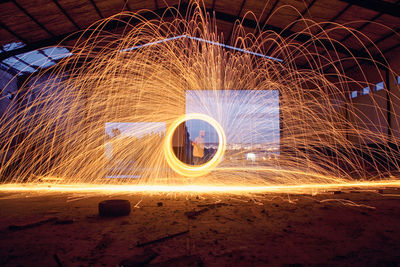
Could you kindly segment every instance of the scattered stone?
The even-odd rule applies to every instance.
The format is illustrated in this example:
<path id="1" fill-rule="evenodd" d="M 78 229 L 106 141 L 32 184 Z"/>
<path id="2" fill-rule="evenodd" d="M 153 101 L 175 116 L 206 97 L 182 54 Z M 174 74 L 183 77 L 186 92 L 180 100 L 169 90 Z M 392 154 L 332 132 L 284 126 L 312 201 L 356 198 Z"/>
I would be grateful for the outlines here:
<path id="1" fill-rule="evenodd" d="M 267 210 L 263 209 L 262 209 L 261 213 L 262 213 L 268 216 L 269 214 Z"/>
<path id="2" fill-rule="evenodd" d="M 382 189 L 379 189 L 378 192 L 380 194 L 400 194 L 400 190 L 399 190 L 396 188 L 386 188 Z"/>
<path id="3" fill-rule="evenodd" d="M 64 225 L 71 224 L 75 221 L 72 219 L 59 219 L 55 221 L 55 224 L 60 225 Z"/>
<path id="4" fill-rule="evenodd" d="M 209 204 L 200 204 L 196 206 L 201 207 L 203 207 L 204 208 L 197 211 L 193 210 L 194 211 L 190 211 L 183 213 L 190 219 L 195 219 L 201 214 L 211 209 L 212 209 L 224 206 L 228 206 L 228 204 L 224 203 L 213 203 Z"/>
<path id="5" fill-rule="evenodd" d="M 131 211 L 131 206 L 129 201 L 128 200 L 118 199 L 112 199 L 114 200 L 109 200 L 101 201 L 98 206 L 99 211 L 99 215 L 105 217 L 116 217 L 129 215 Z"/>
<path id="6" fill-rule="evenodd" d="M 54 210 L 50 210 L 48 211 L 47 211 L 43 214 L 46 215 L 52 215 L 57 214 L 62 212 Z"/>
<path id="7" fill-rule="evenodd" d="M 209 228 L 211 229 L 208 230 L 216 234 L 219 232 L 217 230 Z"/>
<path id="8" fill-rule="evenodd" d="M 193 255 L 184 255 L 186 256 L 182 256 L 175 258 L 173 258 L 164 262 L 153 264 L 147 265 L 150 267 L 195 267 L 199 267 L 203 266 L 203 262 L 199 256 Z"/>
<path id="9" fill-rule="evenodd" d="M 53 254 L 53 258 L 54 258 L 56 262 L 58 267 L 62 267 L 63 266 L 60 259 L 59 258 L 57 254 Z"/>
<path id="10" fill-rule="evenodd" d="M 149 263 L 160 254 L 150 249 L 146 248 L 146 249 L 128 258 L 121 261 L 118 266 L 123 267 L 134 267 L 145 266 Z"/>
<path id="11" fill-rule="evenodd" d="M 224 206 L 228 206 L 228 204 L 224 203 L 214 203 L 210 204 L 200 204 L 196 206 L 201 207 L 215 208 Z"/>
<path id="12" fill-rule="evenodd" d="M 42 225 L 46 223 L 57 221 L 59 219 L 56 217 L 51 217 L 47 218 L 44 218 L 39 220 L 27 222 L 22 224 L 18 224 L 12 225 L 9 226 L 9 230 L 13 230 L 14 231 L 26 229 L 36 227 Z"/>
<path id="13" fill-rule="evenodd" d="M 96 250 L 100 250 L 100 251 L 104 250 L 109 247 L 114 240 L 109 234 L 104 234 L 102 238 L 98 243 L 95 248 Z"/>
<path id="14" fill-rule="evenodd" d="M 185 212 L 184 214 L 190 219 L 196 219 L 197 217 L 198 216 L 203 213 L 209 210 L 209 208 L 204 208 L 202 209 L 201 209 L 197 211 L 193 211 Z"/>
<path id="15" fill-rule="evenodd" d="M 165 237 L 160 238 L 150 241 L 142 243 L 138 241 L 137 246 L 138 247 L 143 247 L 152 244 L 156 243 L 169 239 L 185 234 L 189 232 L 189 230 L 187 230 L 182 232 L 181 232 L 165 236 Z"/>

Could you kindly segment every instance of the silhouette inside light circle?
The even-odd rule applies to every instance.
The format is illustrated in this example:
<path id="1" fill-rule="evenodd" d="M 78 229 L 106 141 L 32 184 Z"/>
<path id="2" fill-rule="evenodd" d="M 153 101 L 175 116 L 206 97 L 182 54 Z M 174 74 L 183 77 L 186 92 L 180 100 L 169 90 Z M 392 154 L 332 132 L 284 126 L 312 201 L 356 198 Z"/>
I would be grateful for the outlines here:
<path id="1" fill-rule="evenodd" d="M 199 166 L 209 162 L 214 157 L 219 145 L 219 140 L 217 131 L 212 125 L 205 121 L 197 119 L 191 119 L 180 123 L 173 133 L 172 140 L 172 146 L 174 154 L 180 161 L 189 165 Z"/>

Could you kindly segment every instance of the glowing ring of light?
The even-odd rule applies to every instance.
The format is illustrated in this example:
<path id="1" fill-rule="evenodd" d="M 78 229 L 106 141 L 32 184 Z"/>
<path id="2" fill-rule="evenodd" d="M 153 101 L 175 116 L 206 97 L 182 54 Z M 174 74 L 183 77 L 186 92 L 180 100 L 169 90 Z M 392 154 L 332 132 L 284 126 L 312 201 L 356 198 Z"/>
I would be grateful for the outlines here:
<path id="1" fill-rule="evenodd" d="M 184 176 L 189 177 L 196 177 L 204 175 L 212 171 L 219 163 L 223 156 L 225 152 L 226 144 L 226 140 L 225 133 L 223 129 L 219 123 L 214 119 L 204 114 L 196 113 L 190 113 L 192 114 L 187 114 L 180 117 L 172 123 L 168 129 L 165 137 L 164 146 L 164 152 L 167 162 L 172 169 L 177 173 Z M 213 126 L 216 131 L 218 135 L 219 145 L 215 154 L 212 159 L 205 163 L 204 164 L 195 166 L 184 163 L 178 159 L 173 150 L 172 143 L 173 134 L 178 126 L 182 123 L 188 120 L 192 120 L 194 119 L 202 120 Z"/>

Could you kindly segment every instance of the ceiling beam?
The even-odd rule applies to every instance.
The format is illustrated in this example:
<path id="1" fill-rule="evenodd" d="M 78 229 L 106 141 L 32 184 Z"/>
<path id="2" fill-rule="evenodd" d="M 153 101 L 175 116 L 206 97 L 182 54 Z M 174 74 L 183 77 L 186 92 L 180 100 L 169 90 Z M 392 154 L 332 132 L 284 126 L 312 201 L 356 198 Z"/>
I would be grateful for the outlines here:
<path id="1" fill-rule="evenodd" d="M 358 66 L 360 65 L 356 64 L 354 65 L 353 65 L 349 67 L 344 70 L 344 73 L 346 73 L 351 70 L 357 67 L 360 67 Z M 399 47 L 400 45 L 400 44 L 398 44 L 390 48 L 385 50 L 384 53 L 390 52 L 391 51 Z M 378 67 L 387 71 L 386 65 L 382 66 L 377 65 L 379 66 Z"/>
<path id="2" fill-rule="evenodd" d="M 63 42 L 75 40 L 82 36 L 89 37 L 97 27 L 95 25 L 91 28 L 90 28 L 83 32 L 75 32 L 64 34 L 57 36 L 44 40 L 32 43 L 28 43 L 12 32 L 12 34 L 22 41 L 26 44 L 25 46 L 17 49 L 0 53 L 0 61 L 13 56 L 24 53 L 39 49 L 45 47 L 59 45 Z M 121 26 L 121 21 L 125 21 L 126 23 L 133 24 L 138 23 L 140 20 L 137 18 L 133 18 L 130 16 L 123 17 L 119 20 L 111 21 L 106 24 L 102 29 L 106 31 L 111 31 L 116 28 Z M 168 9 L 167 7 L 156 10 L 147 12 L 141 14 L 141 17 L 148 19 L 154 19 L 164 14 Z M 166 14 L 167 15 L 173 16 L 172 11 Z M 0 27 L 6 27 L 6 25 L 0 23 Z M 11 33 L 11 29 L 5 28 L 7 30 Z M 176 8 L 178 6 L 173 6 Z"/>
<path id="3" fill-rule="evenodd" d="M 332 42 L 331 40 L 317 39 L 313 39 L 313 37 L 307 34 L 290 31 L 271 25 L 264 25 L 263 29 L 275 32 L 284 38 L 291 38 L 302 43 L 308 43 L 313 46 L 314 44 L 327 50 L 336 51 L 342 54 L 359 58 L 370 58 L 371 56 L 365 52 L 352 49 L 347 49 L 337 42 Z M 83 34 L 78 32 L 79 33 L 66 34 L 35 43 L 28 44 L 24 47 L 10 51 L 4 52 L 0 54 L 0 61 L 12 56 L 27 52 L 47 46 L 58 45 L 61 41 L 74 40 L 80 37 Z M 234 15 L 209 9 L 205 10 L 211 14 L 214 13 L 217 20 L 228 22 L 239 20 L 241 21 L 243 26 L 248 28 L 257 29 L 258 25 L 257 21 L 247 18 L 239 18 Z M 157 10 L 153 12 L 147 12 L 140 15 L 147 19 L 154 19 L 163 14 L 165 17 L 172 16 L 176 16 L 175 12 L 166 7 Z M 133 19 L 129 16 L 127 17 L 123 17 L 118 21 L 111 21 L 107 23 L 103 29 L 110 31 L 121 25 L 121 21 L 125 21 L 127 23 L 134 24 L 138 22 L 138 19 Z M 378 56 L 374 59 L 384 64 L 385 61 L 382 57 Z M 85 35 L 89 36 L 93 33 L 90 28 L 89 30 L 83 33 Z M 180 8 L 186 10 L 188 6 L 181 3 Z M 171 11 L 164 14 L 167 10 Z M 92 30 L 96 29 L 95 25 Z M 172 6 L 176 8 L 179 6 Z"/>
<path id="4" fill-rule="evenodd" d="M 12 0 L 13 4 L 18 7 L 21 11 L 33 21 L 42 29 L 51 36 L 55 36 L 56 35 L 49 30 L 34 17 L 24 8 L 14 0 Z"/>
<path id="5" fill-rule="evenodd" d="M 105 19 L 104 18 L 102 14 L 94 1 L 95 0 L 90 0 L 90 1 L 92 5 L 95 9 L 97 13 L 101 19 Z"/>
<path id="6" fill-rule="evenodd" d="M 216 0 L 214 0 L 212 1 L 212 5 L 211 9 L 214 10 L 215 10 L 215 4 Z"/>
<path id="7" fill-rule="evenodd" d="M 276 0 L 272 6 L 270 10 L 266 16 L 264 20 L 260 25 L 260 27 L 263 27 L 268 21 L 271 15 L 275 9 L 275 8 L 277 5 L 279 1 L 280 0 Z M 253 34 L 257 36 L 260 30 L 260 29 L 258 26 Z M 261 32 L 263 29 L 264 28 L 261 28 Z"/>
<path id="8" fill-rule="evenodd" d="M 347 48 L 337 42 L 333 42 L 330 40 L 320 39 L 320 40 L 312 38 L 314 37 L 307 34 L 290 31 L 274 26 L 270 25 L 264 25 L 263 30 L 269 30 L 275 32 L 284 38 L 292 38 L 297 41 L 304 43 L 309 42 L 310 44 L 314 44 L 327 50 L 333 50 L 348 56 L 353 56 L 359 58 L 370 58 L 371 56 L 365 52 Z M 215 15 L 217 19 L 224 21 L 231 21 L 236 19 L 236 16 L 229 14 L 215 11 Z M 256 21 L 247 18 L 241 19 L 242 23 L 242 26 L 255 29 L 258 25 Z M 380 56 L 374 59 L 384 64 L 385 60 Z"/>
<path id="9" fill-rule="evenodd" d="M 400 17 L 400 6 L 395 4 L 380 0 L 340 0 L 340 1 L 359 6 L 373 11 L 390 15 L 396 17 Z"/>
<path id="10" fill-rule="evenodd" d="M 130 13 L 132 11 L 128 3 L 128 0 L 123 0 L 124 4 L 123 10 L 126 8 Z"/>
<path id="11" fill-rule="evenodd" d="M 377 46 L 379 42 L 380 43 L 389 38 L 399 33 L 400 33 L 400 28 L 394 28 L 390 33 L 385 35 L 377 40 L 372 42 L 368 45 L 367 44 L 366 49 L 368 49 L 374 46 Z M 396 49 L 400 44 L 398 44 L 394 46 L 379 53 L 384 55 L 392 50 Z M 378 67 L 385 69 L 387 64 L 384 62 L 383 61 L 383 65 L 379 64 Z M 349 70 L 358 66 L 357 63 L 356 64 L 344 70 L 346 72 Z M 329 66 L 325 71 L 326 72 L 332 68 L 333 68 L 333 66 Z M 379 57 L 376 55 L 372 57 L 374 58 Z"/>
<path id="12" fill-rule="evenodd" d="M 309 11 L 314 4 L 316 0 L 312 0 L 308 6 L 301 12 L 301 16 L 300 14 L 295 20 L 294 23 L 291 24 L 287 30 L 291 30 L 294 26 L 295 25 L 299 22 L 300 19 L 304 18 L 304 16 L 308 11 L 309 13 Z"/>
<path id="13" fill-rule="evenodd" d="M 243 9 L 246 2 L 246 0 L 243 0 L 240 8 L 238 12 L 238 14 L 235 20 L 231 22 L 233 22 L 233 24 L 231 30 L 225 42 L 226 43 L 228 43 L 230 40 L 232 36 L 235 25 L 237 19 L 239 19 Z"/>
<path id="14" fill-rule="evenodd" d="M 371 24 L 373 22 L 379 18 L 383 15 L 384 15 L 383 13 L 379 13 L 373 17 L 363 24 L 355 29 L 355 31 L 359 32 L 367 26 Z M 350 33 L 344 37 L 341 41 L 342 42 L 346 41 L 349 38 L 354 35 L 351 33 Z M 400 2 L 400 0 L 398 0 L 396 3 L 397 6 Z"/>
<path id="15" fill-rule="evenodd" d="M 316 34 L 317 35 L 321 33 L 325 30 L 333 24 L 331 24 L 332 22 L 333 23 L 342 16 L 352 5 L 353 4 L 349 4 L 344 8 L 339 12 L 339 13 L 329 20 L 331 23 L 329 24 L 325 24 L 325 25 L 321 27 L 323 28 L 319 30 Z"/>
<path id="16" fill-rule="evenodd" d="M 392 30 L 387 34 L 383 36 L 377 40 L 373 42 L 371 42 L 368 46 L 367 44 L 367 48 L 369 48 L 373 46 L 374 44 L 375 46 L 379 43 L 382 42 L 387 39 L 392 37 L 400 33 L 400 28 L 396 28 Z"/>
<path id="17" fill-rule="evenodd" d="M 7 26 L 0 22 L 0 27 L 1 27 L 7 31 L 12 35 L 13 35 L 18 39 L 24 43 L 26 43 L 26 40 L 21 37 L 13 31 L 8 28 Z M 43 51 L 39 50 L 39 53 L 43 55 L 49 59 L 49 60 L 54 61 L 54 60 L 46 55 Z M 5 51 L 4 50 L 0 49 L 0 51 Z M 5 52 L 1 52 L 3 53 L 0 53 L 0 55 L 4 53 Z M 14 56 L 16 56 L 15 54 Z"/>
<path id="18" fill-rule="evenodd" d="M 19 40 L 20 41 L 24 42 L 22 43 L 27 43 L 27 40 L 22 37 L 9 28 L 9 27 L 0 21 L 0 27 L 4 29 Z"/>
<path id="19" fill-rule="evenodd" d="M 400 44 L 397 44 L 383 51 L 383 53 L 387 53 L 391 52 L 391 51 L 396 49 L 400 47 Z"/>
<path id="20" fill-rule="evenodd" d="M 62 7 L 58 1 L 59 0 L 53 0 L 54 3 L 64 15 L 78 30 L 81 30 L 80 26 L 76 23 L 63 7 Z"/>

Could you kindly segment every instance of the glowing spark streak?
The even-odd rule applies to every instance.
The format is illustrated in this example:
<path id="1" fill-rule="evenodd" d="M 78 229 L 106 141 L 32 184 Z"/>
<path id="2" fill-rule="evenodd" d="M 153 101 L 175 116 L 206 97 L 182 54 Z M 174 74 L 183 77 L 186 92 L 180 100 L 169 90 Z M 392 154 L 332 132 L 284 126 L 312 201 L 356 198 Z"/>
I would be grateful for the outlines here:
<path id="1" fill-rule="evenodd" d="M 356 207 L 361 207 L 374 210 L 377 208 L 372 206 L 362 204 L 358 204 L 352 201 L 344 199 L 327 199 L 319 201 L 320 203 L 331 202 L 338 202 L 342 204 L 342 205 Z"/>
<path id="2" fill-rule="evenodd" d="M 308 172 L 296 170 L 289 170 L 272 168 L 258 167 L 248 167 L 244 168 L 230 167 L 223 167 L 221 168 L 216 168 L 215 171 L 242 171 L 251 172 L 249 171 L 267 172 L 284 173 L 300 175 L 310 176 L 318 178 L 321 178 L 325 180 L 339 181 L 343 180 L 337 177 L 332 177 L 317 173 Z"/>
<path id="3" fill-rule="evenodd" d="M 170 167 L 175 171 L 180 174 L 184 176 L 191 177 L 197 177 L 202 176 L 208 173 L 216 167 L 220 162 L 224 154 L 226 146 L 226 139 L 224 131 L 220 124 L 212 118 L 204 114 L 194 113 L 190 113 L 192 114 L 187 114 L 180 117 L 172 123 L 167 132 L 165 137 L 164 148 L 165 157 Z M 188 165 L 179 160 L 176 156 L 173 150 L 172 145 L 173 134 L 178 126 L 188 120 L 195 120 L 193 119 L 202 120 L 208 123 L 214 127 L 218 135 L 218 139 L 219 143 L 218 148 L 213 158 L 204 164 L 197 166 Z"/>
<path id="4" fill-rule="evenodd" d="M 280 62 L 284 62 L 282 61 L 284 60 L 254 52 L 240 48 L 224 44 L 217 42 L 204 39 L 198 37 L 194 37 L 186 35 L 179 35 L 181 36 L 177 36 L 160 40 L 140 45 L 125 49 L 119 51 L 122 52 L 126 52 L 139 49 L 145 47 L 170 41 L 179 39 L 186 38 L 193 40 L 210 44 L 237 51 L 269 59 Z"/>
<path id="5" fill-rule="evenodd" d="M 141 200 L 133 207 L 136 208 L 140 208 L 139 204 L 143 201 Z"/>
<path id="6" fill-rule="evenodd" d="M 285 60 L 279 65 L 264 55 L 219 43 L 220 35 L 216 28 L 204 25 L 204 13 L 187 19 L 176 17 L 173 22 L 160 20 L 159 22 L 146 21 L 109 45 L 104 42 L 113 35 L 101 29 L 96 34 L 89 29 L 90 38 L 72 48 L 73 56 L 56 67 L 27 79 L 18 95 L 22 102 L 13 100 L 0 120 L 1 127 L 0 172 L 1 181 L 35 190 L 28 182 L 36 183 L 42 191 L 56 187 L 61 190 L 82 191 L 83 187 L 90 192 L 91 183 L 98 192 L 206 192 L 228 193 L 267 192 L 315 192 L 329 188 L 342 188 L 355 182 L 382 179 L 389 173 L 399 171 L 399 138 L 386 132 L 386 109 L 380 103 L 380 97 L 386 103 L 387 98 L 400 99 L 383 86 L 371 85 L 367 76 L 382 77 L 379 68 L 364 70 L 357 58 L 352 58 L 359 74 L 349 78 L 342 70 L 343 58 L 338 54 L 313 49 L 319 45 L 322 33 L 310 36 L 310 41 L 300 45 L 295 38 L 282 38 L 279 34 L 267 35 L 262 33 L 254 39 L 245 39 L 247 48 L 262 53 L 268 49 Z M 229 139 L 247 123 L 247 117 L 239 114 L 245 113 L 254 120 L 240 144 L 230 147 L 224 160 L 208 175 L 197 179 L 181 179 L 172 172 L 164 157 L 164 134 L 152 133 L 151 127 L 145 127 L 146 138 L 106 136 L 104 141 L 104 123 L 116 119 L 134 123 L 164 122 L 169 126 L 186 104 L 184 96 L 188 89 L 196 90 L 198 111 L 219 119 Z M 271 126 L 269 116 L 253 116 L 272 104 L 273 100 L 261 98 L 259 91 L 279 89 L 279 116 L 284 122 L 279 140 L 279 153 L 275 154 L 274 149 L 263 151 L 253 141 L 253 136 L 269 142 L 262 132 Z M 360 85 L 383 90 L 386 94 L 375 94 L 365 106 L 361 100 L 348 101 L 347 88 L 351 88 L 354 82 Z M 361 47 L 368 48 L 370 41 L 364 44 L 360 39 L 363 35 L 350 28 L 334 23 L 332 28 L 346 31 L 358 40 Z M 131 188 L 127 185 L 109 185 L 110 179 L 104 177 L 127 178 L 139 178 Z M 219 91 L 227 88 L 250 90 L 248 95 L 233 94 L 226 98 Z M 234 42 L 247 38 L 242 24 L 238 26 Z M 250 163 L 243 156 L 251 150 L 259 151 L 258 158 Z M 215 97 L 212 102 L 200 92 L 209 87 Z M 336 44 L 337 40 L 330 38 L 331 28 L 322 35 Z M 304 19 L 308 28 L 321 26 Z M 398 106 L 392 109 L 393 119 L 398 118 Z M 115 159 L 103 152 L 111 147 Z M 399 76 L 387 65 L 387 69 L 393 77 Z M 132 50 L 121 58 L 114 55 Z M 305 70 L 297 65 L 306 60 Z M 375 189 L 371 183 L 360 187 Z M 262 57 L 255 62 L 250 54 Z M 262 160 L 261 154 L 271 156 Z M 225 164 L 237 168 L 223 168 Z M 243 52 L 231 53 L 231 49 Z M 366 57 L 374 64 L 374 58 Z M 233 119 L 226 114 L 235 114 Z M 176 36 L 162 40 L 166 36 Z M 266 167 L 252 168 L 257 165 Z"/>
<path id="7" fill-rule="evenodd" d="M 186 193 L 238 193 L 242 194 L 251 193 L 282 193 L 286 192 L 295 193 L 300 193 L 309 192 L 313 190 L 330 190 L 340 188 L 340 189 L 356 187 L 360 189 L 391 187 L 400 187 L 400 181 L 390 180 L 391 181 L 365 182 L 352 183 L 320 184 L 284 185 L 258 186 L 221 186 L 199 185 L 107 185 L 85 184 L 74 185 L 30 184 L 25 184 L 22 186 L 19 184 L 7 184 L 0 186 L 0 192 L 10 191 L 25 192 L 33 192 L 37 191 L 50 192 L 87 192 L 110 193 L 128 193 L 132 192 L 153 193 L 167 193 L 171 192 Z"/>

